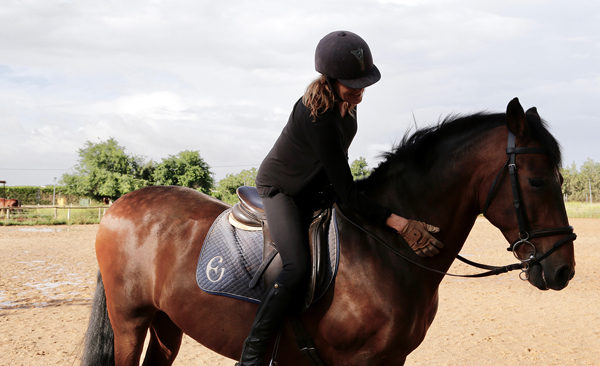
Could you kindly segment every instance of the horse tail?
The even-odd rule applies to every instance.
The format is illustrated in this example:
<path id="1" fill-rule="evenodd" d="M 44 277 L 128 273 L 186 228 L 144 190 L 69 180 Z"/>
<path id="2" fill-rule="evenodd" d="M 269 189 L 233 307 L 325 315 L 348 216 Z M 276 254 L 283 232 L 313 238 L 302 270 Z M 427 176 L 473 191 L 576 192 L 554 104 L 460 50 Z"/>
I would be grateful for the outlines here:
<path id="1" fill-rule="evenodd" d="M 105 291 L 102 278 L 100 272 L 98 272 L 97 280 L 97 284 L 93 300 L 92 309 L 87 330 L 85 335 L 84 352 L 82 359 L 81 366 L 115 366 L 114 355 L 114 337 L 113 330 L 108 315 Z"/>

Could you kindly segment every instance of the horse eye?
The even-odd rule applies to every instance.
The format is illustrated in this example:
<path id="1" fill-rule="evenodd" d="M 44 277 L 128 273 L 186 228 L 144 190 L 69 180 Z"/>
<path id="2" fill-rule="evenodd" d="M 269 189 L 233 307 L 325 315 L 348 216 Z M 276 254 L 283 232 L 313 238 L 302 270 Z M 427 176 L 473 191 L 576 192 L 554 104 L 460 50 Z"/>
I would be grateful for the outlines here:
<path id="1" fill-rule="evenodd" d="M 535 189 L 541 189 L 544 185 L 544 181 L 541 179 L 528 179 L 531 186 Z"/>

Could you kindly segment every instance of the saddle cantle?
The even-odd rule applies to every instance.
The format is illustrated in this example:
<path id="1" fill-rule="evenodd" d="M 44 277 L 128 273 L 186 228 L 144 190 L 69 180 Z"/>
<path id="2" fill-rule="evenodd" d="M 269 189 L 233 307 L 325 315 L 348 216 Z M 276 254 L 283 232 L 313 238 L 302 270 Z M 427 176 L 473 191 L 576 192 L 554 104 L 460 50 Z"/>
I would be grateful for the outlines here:
<path id="1" fill-rule="evenodd" d="M 215 220 L 204 242 L 197 269 L 197 282 L 201 289 L 207 292 L 259 303 L 262 294 L 281 272 L 282 264 L 278 252 L 270 234 L 262 202 L 255 187 L 238 187 L 240 202 L 224 212 Z M 339 255 L 339 247 L 334 208 L 327 208 L 316 213 L 309 229 L 310 249 L 312 260 L 311 276 L 305 300 L 304 309 L 323 295 L 335 277 Z"/>
<path id="2" fill-rule="evenodd" d="M 266 222 L 266 216 L 262 202 L 262 201 L 255 187 L 245 186 L 237 188 L 236 192 L 240 201 L 239 203 L 235 204 L 229 217 L 230 223 L 235 226 L 243 230 L 262 230 L 263 221 Z"/>
<path id="3" fill-rule="evenodd" d="M 261 221 L 266 221 L 266 216 L 263 205 L 262 200 L 259 195 L 256 187 L 248 186 L 242 186 L 237 188 L 236 192 L 240 201 L 239 204 L 234 205 L 236 206 L 240 206 L 240 208 L 243 212 L 244 217 L 248 218 L 252 220 L 254 224 L 260 226 Z M 241 218 L 239 210 L 236 215 L 236 219 Z"/>

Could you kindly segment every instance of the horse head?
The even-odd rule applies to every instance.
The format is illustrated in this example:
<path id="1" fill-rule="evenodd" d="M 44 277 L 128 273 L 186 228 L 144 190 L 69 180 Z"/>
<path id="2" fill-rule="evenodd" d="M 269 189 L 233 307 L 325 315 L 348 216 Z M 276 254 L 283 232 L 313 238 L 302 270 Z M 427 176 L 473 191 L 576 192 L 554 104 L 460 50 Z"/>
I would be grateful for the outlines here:
<path id="1" fill-rule="evenodd" d="M 573 229 L 569 226 L 561 189 L 562 177 L 559 171 L 560 161 L 560 147 L 548 130 L 534 107 L 525 112 L 516 97 L 507 106 L 505 131 L 494 135 L 489 146 L 496 147 L 489 164 L 484 173 L 488 178 L 496 176 L 492 184 L 486 183 L 487 189 L 481 189 L 480 203 L 485 202 L 482 211 L 491 223 L 500 229 L 507 240 L 511 243 L 510 249 L 523 264 L 525 269 L 522 277 L 538 288 L 544 290 L 550 289 L 559 290 L 563 289 L 574 275 L 575 265 L 573 243 L 574 238 Z M 497 153 L 504 151 L 496 146 L 506 146 L 506 154 Z"/>
<path id="2" fill-rule="evenodd" d="M 490 222 L 501 230 L 525 268 L 521 276 L 538 288 L 559 290 L 565 287 L 574 274 L 573 234 L 567 218 L 561 191 L 562 179 L 559 172 L 561 160 L 560 146 L 533 107 L 526 114 L 516 98 L 507 106 L 507 113 L 479 113 L 463 116 L 450 116 L 435 126 L 420 129 L 409 135 L 391 152 L 384 155 L 385 160 L 373 171 L 370 177 L 358 182 L 359 189 L 405 217 L 425 221 L 443 229 L 436 237 L 445 244 L 443 251 L 433 258 L 424 260 L 423 264 L 441 271 L 446 271 L 461 249 L 478 215 L 483 212 Z M 507 142 L 511 134 L 514 147 L 509 148 Z M 514 161 L 507 160 L 512 154 Z"/>

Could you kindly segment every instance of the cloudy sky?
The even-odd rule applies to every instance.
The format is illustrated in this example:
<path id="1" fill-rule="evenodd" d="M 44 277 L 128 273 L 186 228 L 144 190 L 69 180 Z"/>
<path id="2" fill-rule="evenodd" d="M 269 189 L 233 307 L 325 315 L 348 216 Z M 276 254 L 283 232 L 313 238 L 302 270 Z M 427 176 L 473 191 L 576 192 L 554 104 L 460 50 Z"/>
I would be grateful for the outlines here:
<path id="1" fill-rule="evenodd" d="M 11 185 L 47 185 L 77 164 L 77 151 L 87 141 L 98 142 L 113 137 L 130 153 L 157 161 L 184 150 L 199 150 L 218 178 L 259 165 L 286 122 L 292 106 L 317 74 L 314 70 L 314 50 L 320 38 L 334 30 L 349 30 L 359 34 L 369 43 L 383 80 L 368 89 L 359 110 L 359 132 L 350 150 L 350 158 L 366 157 L 370 166 L 376 165 L 379 152 L 389 149 L 416 122 L 421 127 L 434 123 L 447 114 L 504 110 L 511 99 L 517 95 L 525 109 L 535 105 L 563 146 L 565 163 L 581 165 L 587 158 L 600 162 L 600 1 L 497 0 L 346 0 L 342 1 L 190 0 L 151 1 L 125 0 L 3 0 L 0 11 L 0 179 Z"/>

